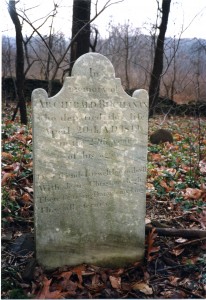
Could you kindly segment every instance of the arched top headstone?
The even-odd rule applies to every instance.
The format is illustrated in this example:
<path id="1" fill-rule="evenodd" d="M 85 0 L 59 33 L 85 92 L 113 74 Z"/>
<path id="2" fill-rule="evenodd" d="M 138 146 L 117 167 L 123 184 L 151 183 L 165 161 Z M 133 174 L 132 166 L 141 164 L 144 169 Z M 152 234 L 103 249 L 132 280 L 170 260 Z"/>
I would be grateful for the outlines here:
<path id="1" fill-rule="evenodd" d="M 148 94 L 145 90 L 135 91 L 132 98 L 123 90 L 120 79 L 115 77 L 114 69 L 110 61 L 102 55 L 97 53 L 89 53 L 80 57 L 74 65 L 71 77 L 66 77 L 62 88 L 58 94 L 50 98 L 43 89 L 37 89 L 32 93 L 33 119 L 33 135 L 35 210 L 36 256 L 38 262 L 48 269 L 59 267 L 66 265 L 73 266 L 85 263 L 99 265 L 106 267 L 124 267 L 142 258 L 144 254 L 145 244 L 145 226 L 144 222 L 146 193 L 146 176 L 148 133 Z"/>
<path id="2" fill-rule="evenodd" d="M 76 77 L 79 76 L 84 76 L 88 78 L 97 78 L 98 80 L 102 78 L 114 78 L 115 76 L 114 68 L 111 62 L 104 56 L 98 53 L 87 53 L 78 58 L 73 67 L 72 72 L 72 76 Z"/>

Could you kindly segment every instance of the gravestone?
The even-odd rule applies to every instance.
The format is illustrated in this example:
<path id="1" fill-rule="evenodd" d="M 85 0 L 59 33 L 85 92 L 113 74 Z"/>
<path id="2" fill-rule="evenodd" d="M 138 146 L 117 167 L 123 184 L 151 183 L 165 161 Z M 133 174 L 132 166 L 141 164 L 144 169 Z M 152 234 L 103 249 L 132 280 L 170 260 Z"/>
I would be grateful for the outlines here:
<path id="1" fill-rule="evenodd" d="M 49 98 L 45 90 L 41 89 L 34 90 L 32 95 L 33 111 L 34 165 L 35 219 L 36 253 L 38 262 L 48 269 L 66 265 L 74 265 L 86 263 L 109 267 L 125 266 L 142 258 L 144 254 L 145 230 L 145 191 L 148 132 L 148 93 L 144 90 L 136 90 L 132 98 L 124 92 L 119 79 L 115 78 L 113 66 L 107 58 L 97 53 L 90 53 L 82 56 L 75 63 L 72 72 L 72 77 L 67 77 L 62 88 L 58 94 L 53 97 Z"/>

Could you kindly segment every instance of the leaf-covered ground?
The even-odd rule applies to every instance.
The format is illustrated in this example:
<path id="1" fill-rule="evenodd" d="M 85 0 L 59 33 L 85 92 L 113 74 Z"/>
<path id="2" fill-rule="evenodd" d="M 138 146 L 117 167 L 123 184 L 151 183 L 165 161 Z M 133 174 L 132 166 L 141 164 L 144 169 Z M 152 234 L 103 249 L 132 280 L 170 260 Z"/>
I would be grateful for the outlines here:
<path id="1" fill-rule="evenodd" d="M 49 272 L 44 271 L 36 262 L 34 258 L 34 239 L 32 161 L 32 136 L 31 121 L 28 126 L 23 126 L 19 123 L 18 119 L 14 122 L 9 121 L 13 107 L 3 108 L 2 127 L 2 283 L 2 298 L 17 299 L 29 298 L 42 299 L 83 298 L 175 298 L 205 298 L 206 294 L 206 156 L 206 119 L 202 118 L 180 117 L 169 117 L 159 116 L 149 120 L 149 134 L 159 127 L 170 129 L 173 134 L 174 142 L 157 145 L 148 144 L 147 214 L 146 219 L 147 229 L 144 260 L 124 269 L 106 269 L 91 265 L 82 265 L 70 268 L 66 267 Z M 185 229 L 189 229 L 192 236 L 187 231 L 186 236 L 182 233 Z M 174 236 L 168 236 L 172 227 Z"/>

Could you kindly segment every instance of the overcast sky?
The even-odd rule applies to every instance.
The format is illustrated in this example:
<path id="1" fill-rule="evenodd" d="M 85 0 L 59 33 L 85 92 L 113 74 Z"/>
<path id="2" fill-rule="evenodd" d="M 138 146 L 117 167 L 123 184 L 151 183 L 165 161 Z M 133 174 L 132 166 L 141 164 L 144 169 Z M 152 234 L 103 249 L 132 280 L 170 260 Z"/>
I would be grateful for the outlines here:
<path id="1" fill-rule="evenodd" d="M 157 7 L 157 3 L 156 0 L 125 0 L 117 4 L 112 5 L 103 12 L 94 22 L 98 27 L 101 36 L 106 37 L 109 22 L 112 21 L 112 25 L 124 24 L 129 22 L 133 28 L 142 28 L 142 33 L 149 33 L 151 25 L 155 23 Z M 184 30 L 182 37 L 187 37 L 192 38 L 194 37 L 206 39 L 206 0 L 172 0 L 169 19 L 168 27 L 166 35 L 173 37 L 174 35 L 178 36 Z M 20 0 L 16 8 L 25 8 L 27 14 L 35 27 L 37 23 L 35 20 L 42 18 L 52 11 L 53 5 L 53 1 L 58 4 L 58 13 L 55 19 L 55 31 L 62 31 L 66 37 L 71 37 L 72 6 L 73 0 Z M 2 33 L 6 35 L 14 35 L 14 27 L 10 19 L 7 9 L 6 0 L 2 0 L 1 11 L 1 23 Z M 39 31 L 43 34 L 48 34 L 49 30 L 49 22 Z M 98 0 L 98 10 L 99 11 L 108 0 Z M 97 0 L 92 0 L 93 5 L 91 17 L 94 17 L 94 4 Z M 28 32 L 29 34 L 28 27 L 24 25 L 23 33 Z M 111 0 L 111 2 L 118 2 L 118 0 Z"/>

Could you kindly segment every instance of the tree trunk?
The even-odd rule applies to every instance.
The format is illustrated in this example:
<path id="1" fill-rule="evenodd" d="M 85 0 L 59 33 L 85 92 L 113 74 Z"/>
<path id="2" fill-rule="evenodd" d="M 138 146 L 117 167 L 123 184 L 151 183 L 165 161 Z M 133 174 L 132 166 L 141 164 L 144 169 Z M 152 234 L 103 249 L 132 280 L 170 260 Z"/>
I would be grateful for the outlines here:
<path id="1" fill-rule="evenodd" d="M 72 32 L 72 43 L 71 47 L 70 64 L 70 74 L 71 76 L 71 72 L 74 62 L 82 55 L 89 52 L 90 44 L 90 24 L 89 24 L 79 33 L 75 39 L 74 38 L 77 33 L 86 23 L 90 21 L 91 1 L 92 0 L 73 0 L 73 11 Z"/>
<path id="2" fill-rule="evenodd" d="M 167 27 L 168 20 L 170 9 L 171 0 L 163 0 L 162 3 L 162 10 L 161 8 L 162 16 L 161 23 L 159 29 L 159 34 L 157 40 L 155 51 L 155 54 L 153 66 L 150 82 L 149 91 L 149 113 L 150 117 L 154 114 L 156 103 L 157 105 L 159 95 L 161 76 L 163 69 L 163 61 L 164 45 L 165 35 Z"/>
<path id="3" fill-rule="evenodd" d="M 20 111 L 21 121 L 22 124 L 27 124 L 27 116 L 26 105 L 24 95 L 24 83 L 25 79 L 24 72 L 24 58 L 23 43 L 22 28 L 16 10 L 15 1 L 13 0 L 9 0 L 9 6 L 8 8 L 10 16 L 15 26 L 16 36 L 16 82 L 18 101 L 17 107 L 12 118 L 12 120 L 14 120 L 19 107 Z"/>

